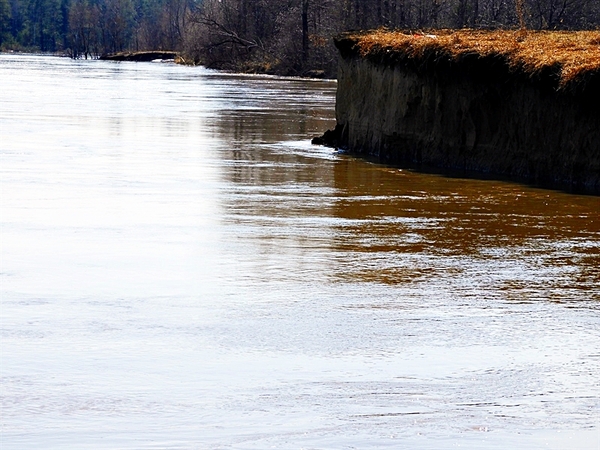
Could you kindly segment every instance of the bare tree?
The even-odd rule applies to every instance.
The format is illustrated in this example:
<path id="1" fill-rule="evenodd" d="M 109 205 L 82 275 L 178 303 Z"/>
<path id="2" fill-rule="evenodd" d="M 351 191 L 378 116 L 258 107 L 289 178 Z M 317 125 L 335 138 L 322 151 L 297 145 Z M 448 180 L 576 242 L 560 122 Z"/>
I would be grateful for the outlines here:
<path id="1" fill-rule="evenodd" d="M 69 12 L 70 36 L 70 46 L 71 56 L 74 58 L 84 57 L 86 60 L 89 57 L 96 56 L 94 49 L 97 49 L 97 28 L 99 13 L 97 6 L 92 4 L 87 0 L 75 0 L 71 5 Z"/>

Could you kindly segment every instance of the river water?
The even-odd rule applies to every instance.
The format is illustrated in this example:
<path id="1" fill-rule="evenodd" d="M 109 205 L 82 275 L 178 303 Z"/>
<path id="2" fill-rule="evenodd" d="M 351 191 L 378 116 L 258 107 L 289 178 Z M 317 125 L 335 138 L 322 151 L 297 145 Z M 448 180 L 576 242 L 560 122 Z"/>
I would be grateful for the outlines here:
<path id="1" fill-rule="evenodd" d="M 335 82 L 234 75 L 161 63 L 116 63 L 6 54 L 0 56 L 1 189 L 1 448 L 214 449 L 331 449 L 352 448 L 437 449 L 600 449 L 600 199 L 487 180 L 481 181 L 422 174 L 373 164 L 309 144 L 309 139 L 334 125 Z"/>

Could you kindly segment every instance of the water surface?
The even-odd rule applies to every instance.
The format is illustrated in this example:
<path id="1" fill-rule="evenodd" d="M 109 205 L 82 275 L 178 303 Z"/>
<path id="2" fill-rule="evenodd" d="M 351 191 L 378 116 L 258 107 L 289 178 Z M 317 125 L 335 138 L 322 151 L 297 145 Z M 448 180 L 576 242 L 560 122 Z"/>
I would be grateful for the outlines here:
<path id="1" fill-rule="evenodd" d="M 118 63 L 0 54 L 1 192 L 1 448 L 321 449 L 340 448 L 447 449 L 598 449 L 600 440 L 600 198 L 573 195 L 503 182 L 448 178 L 380 166 L 310 145 L 308 140 L 334 125 L 335 82 L 224 74 L 203 69 L 155 63 Z"/>

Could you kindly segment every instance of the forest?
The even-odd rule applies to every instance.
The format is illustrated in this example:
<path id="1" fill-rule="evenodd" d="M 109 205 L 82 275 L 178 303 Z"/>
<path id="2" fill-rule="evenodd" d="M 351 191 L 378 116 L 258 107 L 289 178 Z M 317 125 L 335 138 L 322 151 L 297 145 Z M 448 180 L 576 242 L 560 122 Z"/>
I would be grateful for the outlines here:
<path id="1" fill-rule="evenodd" d="M 435 28 L 473 28 L 477 29 L 524 28 L 539 30 L 579 30 L 600 28 L 600 0 L 0 0 L 0 51 L 50 52 L 77 58 L 96 58 L 102 55 L 125 51 L 172 50 L 180 53 L 182 62 L 222 69 L 292 75 L 331 76 L 335 71 L 337 57 L 331 38 L 342 31 L 380 28 L 419 30 Z"/>

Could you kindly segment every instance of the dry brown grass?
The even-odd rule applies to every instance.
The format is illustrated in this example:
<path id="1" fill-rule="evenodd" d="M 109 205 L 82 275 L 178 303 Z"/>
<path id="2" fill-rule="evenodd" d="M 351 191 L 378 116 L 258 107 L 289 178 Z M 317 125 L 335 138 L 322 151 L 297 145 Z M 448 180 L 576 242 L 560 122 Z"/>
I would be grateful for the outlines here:
<path id="1" fill-rule="evenodd" d="M 553 31 L 497 30 L 493 31 L 473 30 L 437 30 L 423 33 L 395 32 L 378 30 L 370 32 L 346 36 L 355 42 L 355 46 L 362 56 L 387 53 L 397 53 L 409 58 L 418 59 L 428 55 L 434 54 L 458 61 L 462 56 L 476 54 L 483 56 L 496 56 L 504 58 L 510 68 L 529 74 L 534 75 L 550 68 L 559 75 L 558 86 L 563 87 L 584 80 L 587 75 L 600 73 L 600 31 L 581 31 L 573 32 Z"/>

